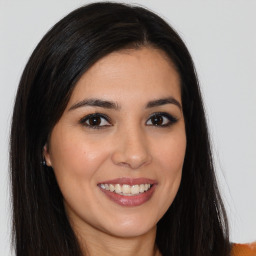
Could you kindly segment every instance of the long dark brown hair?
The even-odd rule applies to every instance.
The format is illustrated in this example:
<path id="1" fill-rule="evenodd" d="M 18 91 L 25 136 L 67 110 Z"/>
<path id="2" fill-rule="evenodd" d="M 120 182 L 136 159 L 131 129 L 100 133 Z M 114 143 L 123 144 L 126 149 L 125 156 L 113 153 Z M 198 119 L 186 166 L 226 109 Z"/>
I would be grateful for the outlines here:
<path id="1" fill-rule="evenodd" d="M 150 11 L 140 7 L 116 3 L 105 3 L 101 2 L 88 5 L 75 10 L 60 21 L 46 34 L 35 49 L 26 66 L 22 76 L 17 93 L 12 122 L 10 159 L 13 201 L 13 240 L 17 256 L 82 256 L 78 241 L 70 225 L 63 206 L 63 199 L 52 169 L 42 164 L 42 150 L 55 124 L 60 118 L 79 79 L 96 61 L 110 53 L 125 48 L 137 48 L 148 46 L 163 50 L 169 57 L 174 64 L 181 78 L 182 103 L 186 129 L 187 146 L 180 188 L 173 203 L 157 225 L 156 243 L 163 256 L 220 256 L 229 255 L 229 244 L 227 218 L 216 182 L 208 133 L 204 110 L 196 73 L 191 57 L 185 45 L 177 33 L 162 19 Z"/>

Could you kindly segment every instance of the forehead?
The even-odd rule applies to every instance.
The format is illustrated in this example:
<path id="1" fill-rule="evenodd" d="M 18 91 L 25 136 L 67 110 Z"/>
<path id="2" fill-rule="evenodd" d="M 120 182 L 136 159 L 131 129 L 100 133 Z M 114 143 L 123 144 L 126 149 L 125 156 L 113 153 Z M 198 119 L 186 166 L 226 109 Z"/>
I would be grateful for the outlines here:
<path id="1" fill-rule="evenodd" d="M 84 73 L 78 82 L 71 96 L 70 103 L 71 104 L 75 101 L 87 97 L 106 97 L 112 100 L 122 100 L 124 94 L 124 98 L 137 99 L 144 99 L 158 97 L 166 97 L 166 94 L 173 96 L 180 100 L 180 78 L 173 64 L 167 55 L 161 50 L 149 47 L 144 47 L 137 49 L 126 49 L 111 53 L 98 61 L 88 70 Z"/>

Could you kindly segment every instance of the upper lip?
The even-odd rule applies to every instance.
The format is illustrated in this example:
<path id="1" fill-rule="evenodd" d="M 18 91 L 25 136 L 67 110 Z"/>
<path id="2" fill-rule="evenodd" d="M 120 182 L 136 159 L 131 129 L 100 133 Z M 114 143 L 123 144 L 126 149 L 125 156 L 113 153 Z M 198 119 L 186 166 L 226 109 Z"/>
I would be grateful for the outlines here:
<path id="1" fill-rule="evenodd" d="M 110 180 L 106 180 L 106 181 L 99 182 L 99 184 L 119 184 L 121 185 L 126 184 L 132 186 L 132 185 L 147 184 L 157 184 L 156 180 L 154 180 L 147 178 L 142 177 L 140 178 L 135 178 L 121 177 L 123 178 L 118 178 Z"/>

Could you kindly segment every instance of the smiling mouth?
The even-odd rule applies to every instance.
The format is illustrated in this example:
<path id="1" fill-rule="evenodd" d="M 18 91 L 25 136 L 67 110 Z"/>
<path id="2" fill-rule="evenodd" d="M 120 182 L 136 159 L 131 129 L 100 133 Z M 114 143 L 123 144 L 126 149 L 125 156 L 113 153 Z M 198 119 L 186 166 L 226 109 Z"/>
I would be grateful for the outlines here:
<path id="1" fill-rule="evenodd" d="M 98 186 L 103 193 L 112 201 L 122 206 L 133 207 L 142 205 L 151 199 L 156 189 L 157 184 L 158 184 L 156 180 L 145 178 L 134 178 L 122 177 L 124 178 L 119 178 L 98 183 Z"/>
<path id="2" fill-rule="evenodd" d="M 148 183 L 144 184 L 138 184 L 134 185 L 124 184 L 99 184 L 100 187 L 104 190 L 112 192 L 120 195 L 127 196 L 135 196 L 144 193 L 150 189 L 153 185 Z"/>

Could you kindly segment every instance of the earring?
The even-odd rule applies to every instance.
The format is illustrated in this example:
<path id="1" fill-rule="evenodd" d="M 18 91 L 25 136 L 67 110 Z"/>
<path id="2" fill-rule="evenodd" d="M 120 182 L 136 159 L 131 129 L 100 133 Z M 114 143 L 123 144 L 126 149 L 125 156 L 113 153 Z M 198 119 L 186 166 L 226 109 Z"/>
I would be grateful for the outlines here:
<path id="1" fill-rule="evenodd" d="M 41 160 L 41 165 L 44 166 L 46 166 L 46 162 L 44 158 L 42 162 Z"/>

